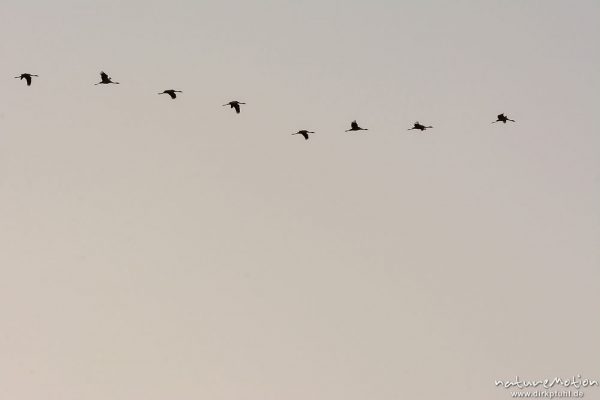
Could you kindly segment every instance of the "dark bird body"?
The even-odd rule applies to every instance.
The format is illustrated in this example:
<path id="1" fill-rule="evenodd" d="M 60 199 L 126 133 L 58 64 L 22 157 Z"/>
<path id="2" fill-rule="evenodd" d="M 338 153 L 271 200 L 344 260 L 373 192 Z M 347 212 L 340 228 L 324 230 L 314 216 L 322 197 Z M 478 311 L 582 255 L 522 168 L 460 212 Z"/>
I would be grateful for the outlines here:
<path id="1" fill-rule="evenodd" d="M 347 132 L 352 131 L 369 130 L 366 128 L 362 128 L 358 125 L 356 120 L 354 120 L 351 124 L 351 129 L 344 131 Z"/>
<path id="2" fill-rule="evenodd" d="M 182 93 L 182 91 L 171 89 L 167 90 L 163 90 L 165 91 L 158 93 L 159 95 L 162 94 L 167 94 L 172 98 L 170 99 L 174 99 L 177 97 L 176 93 Z"/>
<path id="3" fill-rule="evenodd" d="M 102 80 L 94 85 L 105 84 L 119 84 L 119 82 L 113 82 L 112 80 L 105 72 L 101 71 L 100 75 Z"/>
<path id="4" fill-rule="evenodd" d="M 30 86 L 32 81 L 32 77 L 38 77 L 38 75 L 27 73 L 22 73 L 21 75 L 14 77 L 21 80 L 25 79 L 28 87 L 29 86 Z"/>
<path id="5" fill-rule="evenodd" d="M 431 126 L 425 126 L 421 124 L 418 121 L 414 123 L 413 127 L 408 129 L 409 130 L 419 130 L 424 131 L 427 129 L 434 128 Z"/>
<path id="6" fill-rule="evenodd" d="M 492 122 L 493 123 L 499 122 L 503 122 L 504 124 L 508 121 L 515 122 L 514 120 L 510 119 L 503 113 L 497 116 L 497 120 Z"/>
<path id="7" fill-rule="evenodd" d="M 309 135 L 307 134 L 313 134 L 316 132 L 313 132 L 305 130 L 299 130 L 298 132 L 294 133 L 291 134 L 294 135 L 302 135 L 306 141 L 307 140 L 309 139 Z"/>
<path id="8" fill-rule="evenodd" d="M 223 105 L 224 106 L 228 106 L 228 105 L 235 110 L 238 115 L 240 112 L 240 105 L 243 104 L 247 104 L 242 102 L 236 101 L 230 101 L 230 102 Z"/>

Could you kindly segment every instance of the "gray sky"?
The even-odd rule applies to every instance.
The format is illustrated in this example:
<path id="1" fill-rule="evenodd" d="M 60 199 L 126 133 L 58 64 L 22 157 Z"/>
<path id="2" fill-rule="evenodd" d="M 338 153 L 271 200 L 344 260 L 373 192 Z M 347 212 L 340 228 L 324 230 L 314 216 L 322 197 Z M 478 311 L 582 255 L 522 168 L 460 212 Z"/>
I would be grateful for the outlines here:
<path id="1" fill-rule="evenodd" d="M 535 379 L 581 374 L 599 380 L 600 178 L 598 105 L 600 101 L 599 1 L 302 1 L 41 1 L 3 0 L 0 5 L 0 222 L 0 398 L 13 400 L 248 399 L 258 400 L 447 398 L 508 399 L 508 391 L 494 387 L 494 380 L 519 376 Z M 435 127 L 429 135 L 406 131 L 415 119 Z M 122 85 L 93 87 L 103 69 Z M 240 115 L 220 105 L 234 99 L 247 102 Z M 12 77 L 23 72 L 40 74 L 30 87 Z M 185 91 L 176 101 L 155 94 L 169 87 Z M 367 133 L 344 133 L 353 118 L 368 129 Z M 318 131 L 308 142 L 290 134 L 300 128 Z M 490 124 L 501 111 L 518 121 L 514 124 Z M 587 397 L 599 395 L 599 388 L 586 391 Z"/>

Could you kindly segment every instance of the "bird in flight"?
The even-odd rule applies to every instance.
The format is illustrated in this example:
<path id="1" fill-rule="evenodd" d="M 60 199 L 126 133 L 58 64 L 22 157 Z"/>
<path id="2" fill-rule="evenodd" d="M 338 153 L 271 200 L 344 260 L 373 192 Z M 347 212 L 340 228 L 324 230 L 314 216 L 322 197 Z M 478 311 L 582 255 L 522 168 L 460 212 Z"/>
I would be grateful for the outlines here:
<path id="1" fill-rule="evenodd" d="M 167 90 L 163 90 L 165 91 L 158 93 L 159 95 L 162 94 L 167 94 L 172 98 L 170 99 L 174 99 L 177 97 L 176 93 L 182 93 L 182 91 L 171 89 Z"/>
<path id="2" fill-rule="evenodd" d="M 366 128 L 362 128 L 358 125 L 356 120 L 355 119 L 352 123 L 351 121 L 351 129 L 344 131 L 347 132 L 352 131 L 369 130 Z"/>
<path id="3" fill-rule="evenodd" d="M 38 77 L 38 75 L 27 73 L 22 73 L 21 75 L 14 77 L 21 80 L 25 79 L 28 87 L 29 86 L 30 86 L 32 81 L 32 77 Z"/>
<path id="4" fill-rule="evenodd" d="M 418 121 L 414 123 L 412 128 L 407 129 L 410 130 L 419 130 L 423 131 L 430 128 L 434 128 L 431 126 L 425 126 L 421 124 Z"/>
<path id="5" fill-rule="evenodd" d="M 100 72 L 101 79 L 102 80 L 94 85 L 105 84 L 119 84 L 119 82 L 113 82 L 111 78 L 103 71 Z"/>
<path id="6" fill-rule="evenodd" d="M 291 134 L 294 135 L 302 135 L 306 141 L 307 140 L 309 139 L 309 135 L 307 134 L 313 134 L 316 132 L 313 132 L 305 130 L 299 130 L 298 132 L 294 133 Z"/>
<path id="7" fill-rule="evenodd" d="M 497 116 L 497 120 L 492 122 L 493 123 L 499 122 L 503 122 L 504 124 L 508 121 L 515 122 L 514 120 L 510 119 L 502 113 Z"/>
<path id="8" fill-rule="evenodd" d="M 228 105 L 235 110 L 238 115 L 240 112 L 240 105 L 243 104 L 247 104 L 242 102 L 236 101 L 231 101 L 227 103 L 222 106 L 228 106 Z"/>

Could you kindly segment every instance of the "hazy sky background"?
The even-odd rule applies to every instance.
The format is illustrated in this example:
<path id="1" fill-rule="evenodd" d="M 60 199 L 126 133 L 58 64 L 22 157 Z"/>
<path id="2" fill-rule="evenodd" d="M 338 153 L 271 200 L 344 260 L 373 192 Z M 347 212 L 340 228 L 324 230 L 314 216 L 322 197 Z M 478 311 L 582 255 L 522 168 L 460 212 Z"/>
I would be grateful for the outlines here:
<path id="1" fill-rule="evenodd" d="M 121 400 L 204 399 L 219 400 L 509 399 L 508 391 L 494 387 L 493 380 L 520 376 L 536 379 L 579 374 L 600 380 L 599 342 L 600 266 L 600 74 L 600 2 L 596 1 L 164 1 L 43 1 L 1 0 L 0 5 L 0 377 L 0 398 L 14 400 Z M 429 135 L 406 131 L 415 119 L 435 127 Z M 240 115 L 220 105 L 234 99 L 247 102 Z M 95 86 L 103 69 L 121 85 Z M 31 87 L 13 77 L 22 72 L 40 74 Z M 308 142 L 290 134 L 300 128 L 318 131 Z M 514 124 L 490 124 L 501 111 L 518 121 Z M 176 101 L 155 93 L 171 88 L 185 91 Z M 353 118 L 370 131 L 345 134 Z M 600 396 L 600 387 L 586 391 L 586 398 Z"/>

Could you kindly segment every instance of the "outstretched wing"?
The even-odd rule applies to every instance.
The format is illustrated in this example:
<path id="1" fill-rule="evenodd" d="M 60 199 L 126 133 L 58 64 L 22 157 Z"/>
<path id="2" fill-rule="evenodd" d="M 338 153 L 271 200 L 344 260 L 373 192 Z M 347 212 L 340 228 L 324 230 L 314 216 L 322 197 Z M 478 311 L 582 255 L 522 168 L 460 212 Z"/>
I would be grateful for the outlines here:
<path id="1" fill-rule="evenodd" d="M 354 129 L 358 129 L 359 127 L 356 120 L 354 120 L 351 124 L 351 128 Z"/>
<path id="2" fill-rule="evenodd" d="M 24 77 L 27 83 L 27 86 L 30 86 L 32 81 L 32 79 L 30 75 L 26 75 L 22 76 Z"/>
<path id="3" fill-rule="evenodd" d="M 240 113 L 240 105 L 238 103 L 234 103 L 232 102 L 231 106 L 235 109 L 238 114 Z"/>
<path id="4" fill-rule="evenodd" d="M 309 136 L 307 132 L 305 131 L 301 131 L 300 134 L 305 138 L 303 139 L 308 140 L 309 138 Z"/>
<path id="5" fill-rule="evenodd" d="M 100 74 L 101 76 L 101 80 L 104 81 L 109 80 L 109 76 L 103 71 L 101 71 Z"/>
<path id="6" fill-rule="evenodd" d="M 169 95 L 172 99 L 174 99 L 176 98 L 176 94 L 175 91 L 169 90 L 171 91 L 166 91 L 167 95 L 168 93 Z"/>

